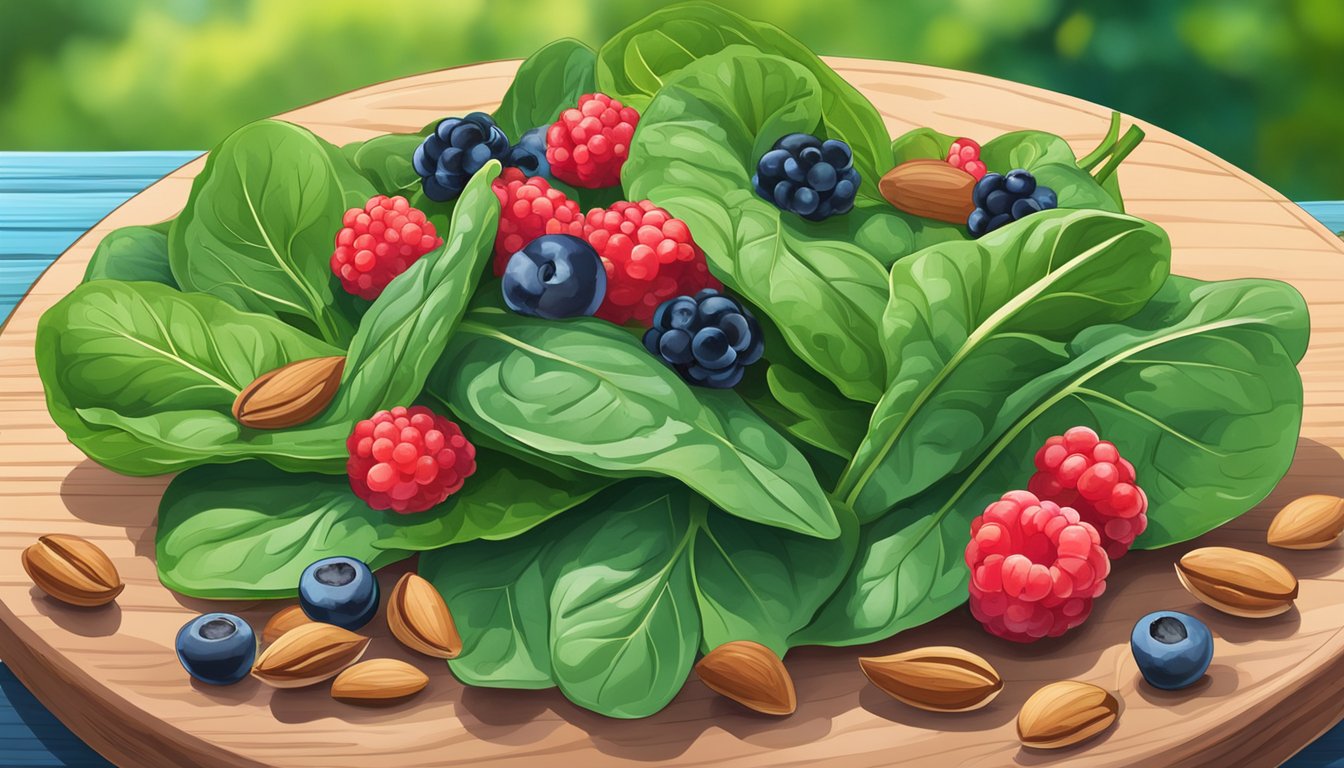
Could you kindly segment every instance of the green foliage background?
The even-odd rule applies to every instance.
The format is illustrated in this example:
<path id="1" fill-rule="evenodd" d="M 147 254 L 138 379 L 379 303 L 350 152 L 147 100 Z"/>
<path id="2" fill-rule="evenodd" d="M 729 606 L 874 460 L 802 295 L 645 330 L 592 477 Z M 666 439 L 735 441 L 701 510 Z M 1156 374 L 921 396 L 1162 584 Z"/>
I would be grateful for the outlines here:
<path id="1" fill-rule="evenodd" d="M 0 149 L 89 149 L 206 148 L 244 122 L 380 80 L 481 60 L 522 57 L 551 39 L 569 35 L 595 44 L 662 3 L 645 0 L 456 0 L 282 2 L 272 0 L 0 0 Z M 1127 0 L 1123 3 L 1050 0 L 738 0 L 722 3 L 751 17 L 775 22 L 821 53 L 904 60 L 987 73 L 1076 95 L 1161 124 L 1246 168 L 1294 199 L 1338 198 L 1344 190 L 1337 165 L 1325 161 L 1344 135 L 1344 4 L 1338 0 Z"/>

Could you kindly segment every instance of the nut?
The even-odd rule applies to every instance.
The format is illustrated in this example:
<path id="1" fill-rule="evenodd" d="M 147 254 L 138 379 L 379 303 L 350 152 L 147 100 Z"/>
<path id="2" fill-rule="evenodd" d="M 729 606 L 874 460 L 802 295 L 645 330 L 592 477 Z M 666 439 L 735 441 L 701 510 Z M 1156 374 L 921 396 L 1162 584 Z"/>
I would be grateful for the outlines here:
<path id="1" fill-rule="evenodd" d="M 1308 495 L 1292 501 L 1277 514 L 1270 525 L 1267 536 L 1268 544 L 1287 549 L 1308 550 L 1324 548 L 1334 542 L 1344 530 L 1344 498 L 1326 495 Z"/>
<path id="2" fill-rule="evenodd" d="M 1117 720 L 1119 708 L 1117 699 L 1109 692 L 1095 685 L 1076 681 L 1062 681 L 1047 685 L 1037 691 L 1023 704 L 1017 719 L 1017 729 L 1020 741 L 1024 746 L 1041 749 L 1055 749 L 1077 744 L 1098 734 L 1110 727 Z"/>
<path id="3" fill-rule="evenodd" d="M 387 622 L 392 634 L 408 648 L 432 657 L 446 659 L 453 659 L 462 651 L 462 641 L 446 604 L 437 589 L 425 579 L 413 573 L 407 573 L 401 577 L 393 589 L 387 606 Z"/>
<path id="4" fill-rule="evenodd" d="M 112 601 L 123 591 L 124 586 L 112 561 L 100 548 L 85 539 L 66 534 L 47 534 L 23 551 L 21 559 L 24 569 L 36 585 L 49 596 L 68 604 L 83 607 L 102 606 Z"/>
<path id="5" fill-rule="evenodd" d="M 332 683 L 331 694 L 333 698 L 354 703 L 386 703 L 411 696 L 424 689 L 429 681 L 428 676 L 418 668 L 403 661 L 391 659 L 374 659 L 358 663 L 342 671 Z"/>
<path id="6" fill-rule="evenodd" d="M 1181 582 L 1190 593 L 1206 604 L 1231 615 L 1252 618 L 1263 618 L 1280 614 L 1290 609 L 1298 593 L 1298 582 L 1291 572 L 1277 561 L 1259 554 L 1226 547 L 1207 547 L 1194 550 L 1183 556 L 1175 567 Z"/>
<path id="7" fill-rule="evenodd" d="M 236 420 L 244 426 L 257 429 L 280 429 L 300 425 L 316 417 L 330 404 L 338 389 L 345 364 L 345 357 L 333 356 L 296 361 L 263 374 L 242 390 L 233 403 L 232 412 Z"/>
<path id="8" fill-rule="evenodd" d="M 262 630 L 262 642 L 269 644 L 274 642 L 287 632 L 299 626 L 313 622 L 297 604 L 282 609 L 273 615 Z"/>
<path id="9" fill-rule="evenodd" d="M 294 688 L 308 686 L 335 676 L 344 669 L 358 661 L 367 649 L 370 639 L 329 624 L 312 622 L 297 627 L 284 634 L 264 651 L 257 659 L 251 674 L 266 684 L 279 688 Z"/>
<path id="10" fill-rule="evenodd" d="M 695 666 L 696 673 L 705 685 L 716 692 L 758 712 L 774 715 L 788 715 L 796 710 L 796 696 L 792 680 L 779 657 L 767 647 L 752 641 L 733 641 L 718 646 L 700 660 Z"/>
<path id="11" fill-rule="evenodd" d="M 884 175 L 879 182 L 879 188 L 884 198 L 898 209 L 914 215 L 946 222 L 964 225 L 974 209 L 972 194 L 976 179 L 967 172 L 941 160 L 931 159 L 918 159 L 902 163 Z"/>
<path id="12" fill-rule="evenodd" d="M 978 709 L 993 700 L 1003 690 L 1003 680 L 992 666 L 980 656 L 960 648 L 948 646 L 932 646 L 887 656 L 860 658 L 859 663 L 863 672 L 874 685 L 897 700 L 921 709 L 942 712 L 957 712 Z"/>

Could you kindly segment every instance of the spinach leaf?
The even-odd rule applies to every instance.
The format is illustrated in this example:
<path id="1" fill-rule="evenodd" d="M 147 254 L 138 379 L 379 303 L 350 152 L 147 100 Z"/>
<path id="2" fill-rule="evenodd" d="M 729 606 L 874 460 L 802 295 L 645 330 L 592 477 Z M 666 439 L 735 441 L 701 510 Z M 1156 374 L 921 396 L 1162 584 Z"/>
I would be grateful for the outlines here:
<path id="1" fill-rule="evenodd" d="M 102 279 L 157 282 L 174 288 L 178 286 L 172 274 L 168 258 L 168 232 L 173 220 L 169 220 L 155 225 L 122 227 L 112 231 L 99 243 L 91 257 L 84 276 L 83 282 Z"/>
<path id="2" fill-rule="evenodd" d="M 891 299 L 883 318 L 891 384 L 873 412 L 869 429 L 835 491 L 866 523 L 950 473 L 964 468 L 1001 433 L 994 430 L 1007 398 L 1030 381 L 1068 362 L 1067 343 L 1080 331 L 1095 324 L 1122 321 L 1143 307 L 1168 276 L 1170 243 L 1160 228 L 1136 218 L 1096 211 L 1048 211 L 971 241 L 937 245 L 895 265 L 891 273 Z"/>
<path id="3" fill-rule="evenodd" d="M 1295 365 L 1305 351 L 1308 334 L 1306 307 L 1300 296 L 1286 284 L 1256 279 L 1207 283 L 1173 276 L 1145 308 L 1122 324 L 1094 325 L 1068 344 L 1070 362 L 1007 395 L 1006 419 L 993 430 L 999 436 L 965 471 L 902 503 L 896 510 L 862 529 L 858 556 L 841 586 L 798 641 L 842 646 L 880 639 L 948 612 L 966 599 L 967 572 L 963 559 L 971 519 L 1007 489 L 1018 487 L 1032 470 L 1032 455 L 1047 437 L 1077 425 L 1090 425 L 1113 441 L 1136 466 L 1149 500 L 1149 526 L 1135 546 L 1156 548 L 1191 539 L 1242 514 L 1270 492 L 1290 466 L 1302 415 L 1302 387 Z"/>
<path id="4" fill-rule="evenodd" d="M 810 74 L 821 103 L 810 125 L 791 129 L 812 132 L 821 124 L 827 137 L 841 139 L 850 144 L 861 179 L 861 194 L 880 200 L 875 182 L 889 167 L 889 137 L 880 114 L 862 95 L 803 44 L 772 25 L 755 22 L 712 4 L 696 2 L 669 6 L 652 13 L 613 36 L 597 53 L 597 89 L 641 111 L 641 116 L 657 93 L 687 66 L 730 48 L 735 55 L 770 55 L 794 62 Z M 779 82 L 769 82 L 763 89 L 737 88 L 733 99 L 745 111 L 757 98 L 774 102 Z M 769 134 L 767 143 L 752 158 L 757 158 L 787 130 Z"/>
<path id="5" fill-rule="evenodd" d="M 945 160 L 957 137 L 941 133 L 929 127 L 919 127 L 911 130 L 894 140 L 891 145 L 893 165 L 899 165 L 910 160 L 919 159 L 934 159 Z"/>
<path id="6" fill-rule="evenodd" d="M 527 130 L 555 122 L 563 110 L 576 104 L 580 96 L 597 90 L 595 80 L 596 54 L 590 47 L 574 39 L 559 39 L 537 50 L 523 62 L 493 116 L 496 122 L 510 140 L 516 143 Z"/>
<path id="7" fill-rule="evenodd" d="M 491 437 L 511 442 L 546 457 L 614 476 L 666 475 L 681 480 L 730 512 L 750 520 L 832 539 L 839 533 L 831 508 L 804 458 L 731 392 L 693 392 L 680 377 L 649 354 L 628 332 L 607 322 L 587 318 L 558 322 L 520 316 L 495 306 L 471 310 L 461 323 L 429 380 L 429 391 L 446 401 L 462 420 Z"/>
<path id="8" fill-rule="evenodd" d="M 1004 173 L 1019 168 L 1030 170 L 1040 184 L 1050 187 L 1057 193 L 1059 207 L 1067 209 L 1095 209 L 1114 212 L 1121 211 L 1116 199 L 1086 171 L 1078 166 L 1077 159 L 1068 143 L 1059 136 L 1040 131 L 1018 131 L 996 137 L 982 146 L 981 158 L 991 172 Z"/>
<path id="9" fill-rule="evenodd" d="M 210 155 L 203 173 L 195 180 L 188 203 L 170 231 L 169 257 L 174 277 L 184 290 L 211 293 L 241 309 L 275 315 L 341 347 L 348 343 L 354 331 L 353 323 L 335 307 L 335 298 L 340 289 L 329 265 L 334 237 L 351 195 L 361 205 L 374 193 L 371 186 L 339 160 L 339 152 L 303 128 L 270 120 L 250 124 L 233 133 Z"/>
<path id="10" fill-rule="evenodd" d="M 412 164 L 412 157 L 423 138 L 416 134 L 388 134 L 368 140 L 345 145 L 340 148 L 342 159 L 371 184 L 376 193 L 392 196 L 412 197 L 421 187 L 421 179 Z M 357 204 L 362 207 L 366 201 L 362 201 Z"/>
<path id="11" fill-rule="evenodd" d="M 788 425 L 788 430 L 799 439 L 848 461 L 852 459 L 865 434 L 865 428 L 871 413 L 863 405 L 839 396 L 831 388 L 821 385 L 803 371 L 772 362 L 765 373 L 769 391 L 780 405 L 796 416 L 796 420 Z"/>
<path id="12" fill-rule="evenodd" d="M 260 461 L 197 467 L 178 475 L 169 486 L 160 505 L 156 541 L 156 561 L 161 582 L 181 594 L 219 599 L 249 599 L 293 596 L 302 569 L 317 559 L 338 554 L 357 558 L 375 568 L 418 552 L 476 539 L 503 539 L 515 536 L 579 504 L 612 483 L 611 479 L 565 471 L 552 473 L 503 454 L 478 447 L 477 472 L 447 501 L 425 512 L 409 515 L 373 510 L 352 492 L 347 477 L 286 472 Z"/>

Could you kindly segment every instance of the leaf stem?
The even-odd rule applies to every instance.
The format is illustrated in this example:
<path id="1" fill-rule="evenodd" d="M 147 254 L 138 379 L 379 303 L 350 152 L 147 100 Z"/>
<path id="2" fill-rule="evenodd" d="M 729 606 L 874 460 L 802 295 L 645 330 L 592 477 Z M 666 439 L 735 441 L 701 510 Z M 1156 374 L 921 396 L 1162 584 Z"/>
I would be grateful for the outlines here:
<path id="1" fill-rule="evenodd" d="M 1082 158 L 1078 160 L 1078 165 L 1081 169 L 1090 171 L 1095 167 L 1110 153 L 1118 138 L 1121 119 L 1120 112 L 1112 111 L 1110 123 L 1107 134 L 1094 150 Z"/>
<path id="2" fill-rule="evenodd" d="M 1123 161 L 1141 142 L 1145 135 L 1144 131 L 1136 125 L 1131 125 L 1122 138 L 1116 143 L 1108 160 L 1094 175 L 1098 183 L 1104 183 L 1117 169 Z"/>

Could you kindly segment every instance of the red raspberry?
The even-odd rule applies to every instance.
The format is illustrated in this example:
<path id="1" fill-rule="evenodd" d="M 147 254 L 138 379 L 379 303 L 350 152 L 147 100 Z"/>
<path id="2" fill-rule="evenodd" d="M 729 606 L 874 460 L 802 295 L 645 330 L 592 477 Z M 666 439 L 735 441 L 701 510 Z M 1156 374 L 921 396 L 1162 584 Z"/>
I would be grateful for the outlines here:
<path id="1" fill-rule="evenodd" d="M 358 422 L 346 443 L 349 454 L 347 468 L 352 490 L 372 508 L 378 510 L 390 509 L 402 514 L 425 511 L 440 503 L 463 486 L 464 480 L 476 471 L 476 449 L 465 437 L 458 425 L 423 406 L 401 407 L 376 412 L 372 417 Z"/>
<path id="2" fill-rule="evenodd" d="M 969 587 L 971 612 L 992 635 L 1019 642 L 1032 642 L 1047 636 L 1054 637 L 1082 624 L 1090 614 L 1093 599 L 1103 593 L 1111 565 L 1101 548 L 1098 533 L 1072 509 L 1041 500 L 1029 492 L 1015 490 L 990 505 L 971 523 L 971 538 L 964 555 L 971 573 Z"/>
<path id="3" fill-rule="evenodd" d="M 964 170 L 978 180 L 986 174 L 988 168 L 981 159 L 981 148 L 978 143 L 968 138 L 959 138 L 952 143 L 946 161 L 953 166 Z"/>
<path id="4" fill-rule="evenodd" d="M 369 200 L 363 208 L 351 208 L 344 215 L 342 228 L 335 237 L 336 247 L 330 261 L 331 268 L 347 292 L 369 300 L 375 299 L 388 284 L 417 260 L 444 243 L 423 212 L 410 206 L 405 197 L 378 195 Z"/>
<path id="5" fill-rule="evenodd" d="M 564 193 L 551 187 L 543 177 L 528 177 L 519 169 L 509 166 L 492 183 L 492 189 L 501 202 L 499 225 L 494 245 L 494 270 L 496 277 L 502 275 L 510 257 L 532 240 L 545 234 L 566 234 L 583 237 L 584 220 L 577 203 L 568 199 Z"/>
<path id="6" fill-rule="evenodd" d="M 1100 533 L 1105 551 L 1113 560 L 1123 556 L 1147 525 L 1147 497 L 1136 484 L 1136 475 L 1133 464 L 1121 458 L 1114 443 L 1100 440 L 1096 432 L 1081 426 L 1070 429 L 1061 436 L 1050 437 L 1035 456 L 1036 471 L 1027 488 L 1040 497 L 1076 509 L 1083 520 L 1093 525 Z"/>
<path id="7" fill-rule="evenodd" d="M 649 201 L 617 202 L 607 209 L 595 208 L 586 214 L 584 236 L 600 256 L 608 276 L 607 292 L 595 316 L 621 325 L 633 319 L 645 326 L 650 325 L 655 310 L 663 301 L 678 295 L 692 295 L 704 288 L 722 288 L 721 284 L 709 273 L 703 251 L 695 244 L 685 223 Z"/>
<path id="8" fill-rule="evenodd" d="M 600 188 L 619 184 L 621 168 L 628 154 L 630 143 L 639 119 L 637 111 L 602 93 L 581 95 L 576 108 L 565 109 L 546 133 L 546 156 L 553 177 L 577 187 Z"/>

